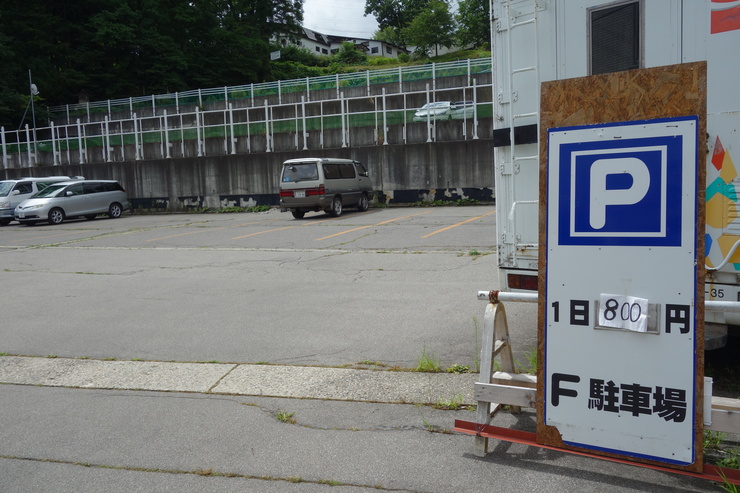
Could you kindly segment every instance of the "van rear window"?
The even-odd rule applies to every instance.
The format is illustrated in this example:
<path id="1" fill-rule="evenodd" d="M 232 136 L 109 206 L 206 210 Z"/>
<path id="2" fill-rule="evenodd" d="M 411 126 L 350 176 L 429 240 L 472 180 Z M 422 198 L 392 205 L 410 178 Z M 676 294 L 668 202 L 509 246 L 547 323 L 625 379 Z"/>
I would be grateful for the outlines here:
<path id="1" fill-rule="evenodd" d="M 318 180 L 318 173 L 316 163 L 310 162 L 312 163 L 306 163 L 288 164 L 284 165 L 282 179 L 283 182 L 296 182 L 310 180 Z"/>

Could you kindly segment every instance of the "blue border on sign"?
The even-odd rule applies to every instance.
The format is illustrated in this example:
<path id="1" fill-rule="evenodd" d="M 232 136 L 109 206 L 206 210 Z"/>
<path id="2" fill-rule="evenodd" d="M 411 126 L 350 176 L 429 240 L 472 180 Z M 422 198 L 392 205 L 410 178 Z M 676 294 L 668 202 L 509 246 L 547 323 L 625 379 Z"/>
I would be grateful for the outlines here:
<path id="1" fill-rule="evenodd" d="M 683 139 L 679 136 L 659 136 L 653 137 L 561 144 L 558 150 L 560 161 L 558 169 L 560 186 L 560 204 L 558 216 L 558 236 L 560 245 L 669 246 L 681 246 L 681 212 Z M 613 164 L 621 167 L 624 162 L 635 163 L 642 173 L 641 179 L 647 182 L 639 200 L 633 203 L 620 203 L 621 197 L 638 187 L 634 173 L 602 171 L 601 182 L 595 186 L 595 171 Z M 618 200 L 609 204 L 610 195 Z M 595 220 L 598 211 L 600 218 Z"/>
<path id="2" fill-rule="evenodd" d="M 695 138 L 696 145 L 694 151 L 694 180 L 696 187 L 694 191 L 695 199 L 693 203 L 694 249 L 695 255 L 695 261 L 699 261 L 698 248 L 698 238 L 696 220 L 698 216 L 699 154 L 699 116 L 686 116 L 680 117 L 601 124 L 567 127 L 561 127 L 548 129 L 547 155 L 547 162 L 545 170 L 545 199 L 548 204 L 551 192 L 549 184 L 551 168 L 549 148 L 551 133 L 572 130 L 612 127 L 682 121 L 694 121 L 696 130 Z M 613 449 L 568 441 L 563 442 L 570 446 L 625 456 L 651 460 L 676 465 L 690 465 L 696 461 L 696 432 L 692 436 L 691 462 L 678 461 L 666 458 Z M 542 398 L 546 401 L 548 393 L 549 384 L 547 380 L 548 372 L 547 350 L 548 346 L 548 334 L 547 327 L 549 318 L 548 299 L 549 272 L 546 268 L 544 278 L 544 312 L 543 373 L 544 377 Z M 694 310 L 692 331 L 694 351 L 693 362 L 694 374 L 697 367 L 697 350 L 696 332 L 698 321 L 698 312 Z M 692 423 L 696 423 L 697 415 L 696 401 L 698 398 L 695 378 L 692 386 L 694 406 L 691 410 Z M 550 239 L 550 208 L 545 207 L 545 238 Z M 696 301 L 696 290 L 698 279 L 698 270 L 694 269 L 694 301 Z M 543 424 L 547 424 L 547 415 L 548 407 L 546 403 L 543 407 Z M 549 254 L 546 252 L 546 263 L 549 262 Z M 557 228 L 562 229 L 560 223 Z M 560 210 L 563 204 L 559 203 Z"/>

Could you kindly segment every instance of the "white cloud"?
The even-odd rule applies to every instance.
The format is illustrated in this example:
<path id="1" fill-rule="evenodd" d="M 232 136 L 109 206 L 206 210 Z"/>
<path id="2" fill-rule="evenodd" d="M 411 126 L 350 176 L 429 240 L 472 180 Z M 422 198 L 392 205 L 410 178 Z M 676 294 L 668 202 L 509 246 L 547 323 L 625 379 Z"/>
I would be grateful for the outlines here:
<path id="1" fill-rule="evenodd" d="M 363 38 L 370 38 L 378 28 L 376 20 L 372 15 L 364 16 L 365 0 L 304 0 L 304 27 L 324 34 Z"/>

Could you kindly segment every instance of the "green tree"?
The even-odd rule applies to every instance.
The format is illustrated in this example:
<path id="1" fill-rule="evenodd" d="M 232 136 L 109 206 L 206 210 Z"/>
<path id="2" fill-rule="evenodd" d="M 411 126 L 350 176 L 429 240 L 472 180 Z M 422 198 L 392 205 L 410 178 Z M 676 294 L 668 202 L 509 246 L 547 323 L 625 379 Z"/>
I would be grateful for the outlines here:
<path id="1" fill-rule="evenodd" d="M 343 42 L 340 47 L 336 55 L 336 58 L 339 63 L 346 65 L 359 65 L 367 63 L 367 57 L 365 53 L 361 51 L 351 42 Z"/>
<path id="2" fill-rule="evenodd" d="M 383 36 L 388 36 L 396 40 L 393 44 L 404 47 L 407 45 L 403 30 L 410 26 L 415 17 L 423 11 L 432 0 L 366 0 L 365 11 L 366 16 L 372 14 L 378 23 L 379 31 L 384 32 Z"/>
<path id="3" fill-rule="evenodd" d="M 28 70 L 30 69 L 44 103 L 54 105 L 75 102 L 81 91 L 98 100 L 272 80 L 270 72 L 270 41 L 275 35 L 298 32 L 303 19 L 303 0 L 118 0 L 39 0 L 35 1 L 3 0 L 0 10 L 0 59 L 3 69 L 0 73 L 0 126 L 17 128 L 29 98 Z M 43 112 L 36 106 L 37 121 Z"/>
<path id="4" fill-rule="evenodd" d="M 405 46 L 405 41 L 402 36 L 400 31 L 391 27 L 386 27 L 375 32 L 373 36 L 374 40 L 385 42 L 393 45 L 400 46 Z"/>
<path id="5" fill-rule="evenodd" d="M 470 45 L 479 46 L 485 45 L 490 43 L 491 37 L 489 11 L 489 0 L 459 0 L 456 20 L 458 25 L 457 38 L 459 46 L 466 46 Z"/>
<path id="6" fill-rule="evenodd" d="M 426 8 L 419 14 L 414 19 L 409 27 L 404 30 L 404 34 L 409 43 L 416 46 L 416 51 L 419 53 L 428 54 L 433 47 L 437 55 L 438 47 L 443 46 L 448 48 L 454 45 L 455 41 L 455 24 L 453 16 L 449 9 L 449 5 L 444 0 L 431 0 Z"/>

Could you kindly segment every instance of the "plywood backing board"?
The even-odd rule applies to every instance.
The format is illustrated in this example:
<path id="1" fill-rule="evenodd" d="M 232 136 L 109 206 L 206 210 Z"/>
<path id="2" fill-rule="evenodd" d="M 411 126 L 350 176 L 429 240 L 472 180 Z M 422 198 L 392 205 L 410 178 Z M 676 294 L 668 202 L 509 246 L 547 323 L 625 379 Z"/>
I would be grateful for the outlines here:
<path id="1" fill-rule="evenodd" d="M 562 442 L 560 430 L 544 423 L 545 377 L 543 367 L 546 355 L 544 344 L 545 336 L 546 307 L 543 294 L 546 287 L 547 257 L 547 203 L 548 131 L 554 129 L 693 116 L 698 117 L 697 201 L 698 231 L 704 232 L 706 133 L 706 99 L 707 79 L 705 62 L 683 64 L 546 82 L 542 84 L 540 127 L 540 174 L 539 263 L 540 267 L 538 322 L 538 372 L 537 439 L 539 443 L 566 449 L 573 448 Z M 704 263 L 700 261 L 697 266 L 696 300 L 695 315 L 696 320 L 695 347 L 696 369 L 695 396 L 695 443 L 701 444 L 703 415 L 703 331 Z M 699 445 L 695 452 L 695 460 L 691 465 L 675 467 L 700 472 L 702 465 L 702 451 Z M 699 260 L 704 258 L 704 234 L 698 234 L 696 249 Z M 624 365 L 630 365 L 630 354 L 624 354 Z M 633 460 L 650 463 L 652 461 L 638 458 Z"/>

